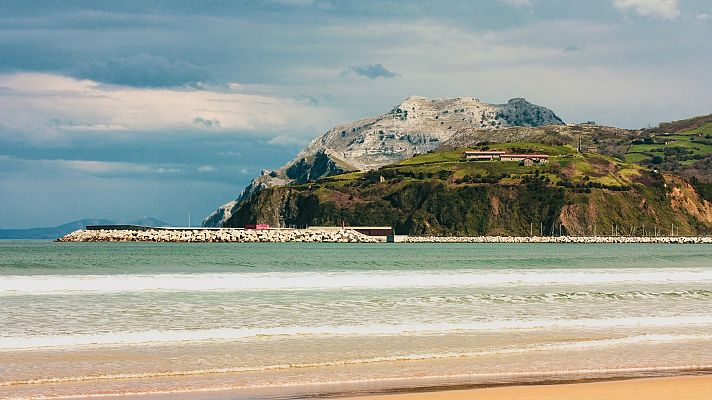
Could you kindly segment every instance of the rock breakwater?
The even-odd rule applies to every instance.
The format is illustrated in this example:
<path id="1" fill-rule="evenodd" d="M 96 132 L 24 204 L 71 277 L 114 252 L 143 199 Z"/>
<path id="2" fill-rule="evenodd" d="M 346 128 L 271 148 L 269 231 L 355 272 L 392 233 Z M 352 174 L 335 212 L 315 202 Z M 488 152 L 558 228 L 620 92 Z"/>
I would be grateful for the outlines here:
<path id="1" fill-rule="evenodd" d="M 593 236 L 540 236 L 526 237 L 492 236 L 454 237 L 420 236 L 407 236 L 397 241 L 405 243 L 571 243 L 592 244 L 596 243 L 607 244 L 623 243 L 634 244 L 652 243 L 657 244 L 712 244 L 712 237 L 708 236 Z"/>
<path id="2" fill-rule="evenodd" d="M 349 229 L 272 229 L 266 230 L 232 229 L 159 229 L 137 230 L 115 230 L 78 230 L 56 240 L 60 242 L 157 242 L 236 243 L 277 242 L 310 242 L 343 243 L 368 243 L 383 242 L 386 238 L 368 236 Z"/>
<path id="3" fill-rule="evenodd" d="M 368 236 L 354 230 L 337 228 L 331 229 L 313 228 L 309 229 L 279 229 L 257 230 L 223 228 L 225 229 L 169 229 L 125 230 L 120 229 L 92 230 L 78 230 L 56 240 L 60 242 L 181 242 L 208 243 L 309 242 L 336 243 L 377 243 L 386 241 L 386 237 Z M 396 236 L 394 241 L 400 243 L 506 243 L 599 244 L 712 244 L 712 236 L 550 236 L 519 237 L 515 236 L 479 236 L 457 237 L 427 236 Z"/>

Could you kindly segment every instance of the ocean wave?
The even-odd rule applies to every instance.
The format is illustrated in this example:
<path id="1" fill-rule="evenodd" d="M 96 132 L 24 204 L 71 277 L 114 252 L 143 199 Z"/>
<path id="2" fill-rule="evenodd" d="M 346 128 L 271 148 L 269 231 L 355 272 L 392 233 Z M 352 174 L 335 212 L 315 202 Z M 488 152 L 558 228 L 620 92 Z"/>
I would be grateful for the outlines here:
<path id="1" fill-rule="evenodd" d="M 660 269 L 645 268 L 641 269 L 532 270 L 522 269 L 470 271 L 418 271 L 318 272 L 241 273 L 148 274 L 104 275 L 38 275 L 34 276 L 12 275 L 0 276 L 0 295 L 37 295 L 169 291 L 242 291 L 307 290 L 380 289 L 450 287 L 470 287 L 544 285 L 581 285 L 627 283 L 651 284 L 668 283 L 683 283 L 712 284 L 712 268 Z"/>
<path id="2" fill-rule="evenodd" d="M 596 319 L 544 319 L 522 320 L 501 320 L 455 323 L 418 323 L 366 325 L 301 326 L 251 328 L 225 328 L 194 330 L 184 330 L 116 332 L 89 334 L 0 337 L 0 351 L 6 351 L 52 347 L 63 347 L 105 345 L 137 345 L 159 343 L 225 341 L 272 337 L 323 336 L 414 335 L 450 333 L 487 330 L 568 329 L 642 328 L 676 327 L 694 325 L 712 325 L 712 315 L 688 315 L 669 317 L 635 317 Z"/>
<path id="3" fill-rule="evenodd" d="M 0 387 L 6 386 L 73 382 L 94 380 L 135 379 L 180 376 L 256 372 L 302 368 L 322 368 L 386 362 L 413 361 L 433 360 L 451 358 L 462 358 L 523 353 L 541 351 L 556 351 L 575 350 L 647 343 L 664 343 L 697 340 L 712 340 L 712 335 L 651 334 L 635 335 L 635 336 L 554 343 L 538 344 L 520 347 L 505 346 L 484 350 L 461 352 L 417 353 L 316 362 L 275 364 L 271 365 L 246 367 L 231 367 L 185 370 L 95 375 L 60 377 L 30 379 L 24 380 L 0 381 Z"/>

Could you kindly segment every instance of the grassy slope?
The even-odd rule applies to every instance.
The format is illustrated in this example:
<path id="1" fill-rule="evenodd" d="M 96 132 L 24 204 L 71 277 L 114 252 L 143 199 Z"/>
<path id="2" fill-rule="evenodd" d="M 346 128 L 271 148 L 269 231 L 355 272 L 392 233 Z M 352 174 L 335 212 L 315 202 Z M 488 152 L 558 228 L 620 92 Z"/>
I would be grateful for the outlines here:
<path id="1" fill-rule="evenodd" d="M 697 128 L 673 134 L 655 134 L 651 136 L 657 143 L 649 144 L 632 144 L 626 154 L 626 161 L 638 163 L 649 162 L 656 156 L 663 158 L 668 157 L 671 162 L 676 161 L 683 165 L 691 165 L 695 163 L 703 157 L 709 157 L 712 153 L 712 123 L 708 123 Z M 673 154 L 674 151 L 679 151 L 680 155 Z"/>

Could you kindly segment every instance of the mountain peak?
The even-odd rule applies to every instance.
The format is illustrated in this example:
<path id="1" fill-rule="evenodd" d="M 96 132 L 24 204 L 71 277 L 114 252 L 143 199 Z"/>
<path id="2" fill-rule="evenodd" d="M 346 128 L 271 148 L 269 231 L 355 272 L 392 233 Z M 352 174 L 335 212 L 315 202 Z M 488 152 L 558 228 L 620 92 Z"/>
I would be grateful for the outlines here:
<path id="1" fill-rule="evenodd" d="M 531 104 L 524 98 L 513 98 L 509 100 L 508 99 L 508 104 Z"/>

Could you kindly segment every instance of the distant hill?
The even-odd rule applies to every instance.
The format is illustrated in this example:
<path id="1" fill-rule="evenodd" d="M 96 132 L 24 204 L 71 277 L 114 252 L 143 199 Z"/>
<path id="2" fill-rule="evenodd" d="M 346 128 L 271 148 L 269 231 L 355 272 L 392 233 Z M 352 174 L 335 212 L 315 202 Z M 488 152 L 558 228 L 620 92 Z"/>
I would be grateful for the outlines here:
<path id="1" fill-rule="evenodd" d="M 712 114 L 707 114 L 709 115 L 698 116 L 682 120 L 660 123 L 657 127 L 646 129 L 645 132 L 650 133 L 675 133 L 691 131 L 706 125 L 712 124 Z"/>
<path id="2" fill-rule="evenodd" d="M 538 127 L 548 125 L 563 125 L 563 121 L 550 109 L 531 103 L 522 98 L 514 98 L 503 104 L 491 104 L 469 97 L 432 99 L 418 96 L 411 96 L 385 114 L 339 125 L 316 138 L 292 160 L 275 171 L 263 171 L 261 176 L 255 178 L 235 200 L 222 206 L 203 221 L 203 226 L 219 226 L 229 219 L 242 200 L 265 188 L 305 182 L 346 172 L 371 170 L 433 150 L 449 139 L 459 130 L 469 129 L 493 132 L 511 127 Z"/>
<path id="3" fill-rule="evenodd" d="M 89 225 L 101 225 L 126 224 L 148 226 L 173 226 L 152 217 L 143 217 L 138 219 L 127 221 L 119 221 L 104 219 L 83 219 L 71 222 L 54 227 L 33 228 L 23 229 L 0 229 L 0 239 L 55 239 L 77 230 L 82 229 Z"/>

